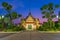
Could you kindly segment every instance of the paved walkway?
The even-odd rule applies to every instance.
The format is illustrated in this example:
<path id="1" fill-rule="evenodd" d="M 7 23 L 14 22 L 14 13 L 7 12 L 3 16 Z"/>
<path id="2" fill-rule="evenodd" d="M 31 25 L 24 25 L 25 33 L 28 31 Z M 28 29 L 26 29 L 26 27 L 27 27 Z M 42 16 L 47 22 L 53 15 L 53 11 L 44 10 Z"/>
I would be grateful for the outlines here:
<path id="1" fill-rule="evenodd" d="M 1 39 L 0 40 L 60 40 L 60 34 L 58 33 L 43 33 L 36 31 L 24 31 L 26 32 L 22 32 L 15 34 L 9 36 Z"/>

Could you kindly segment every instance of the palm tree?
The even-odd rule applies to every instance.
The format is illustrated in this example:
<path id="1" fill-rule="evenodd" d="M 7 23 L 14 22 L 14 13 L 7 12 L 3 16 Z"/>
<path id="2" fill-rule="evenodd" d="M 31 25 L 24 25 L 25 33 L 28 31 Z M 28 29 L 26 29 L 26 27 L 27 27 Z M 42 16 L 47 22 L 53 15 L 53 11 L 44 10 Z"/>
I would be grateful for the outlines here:
<path id="1" fill-rule="evenodd" d="M 59 10 L 58 17 L 58 25 L 60 28 L 60 12 Z"/>
<path id="2" fill-rule="evenodd" d="M 2 2 L 2 7 L 3 5 L 4 9 L 8 11 L 12 9 L 12 5 L 11 5 L 6 2 Z"/>
<path id="3" fill-rule="evenodd" d="M 12 20 L 22 16 L 21 14 L 17 14 L 17 13 L 13 11 L 14 12 L 11 11 L 12 7 L 12 5 L 11 5 L 6 2 L 2 2 L 2 5 L 5 10 L 6 10 L 8 14 L 5 15 L 4 21 L 7 27 L 8 26 L 12 26 L 13 24 L 12 25 Z"/>
<path id="4" fill-rule="evenodd" d="M 13 20 L 14 19 L 15 19 L 22 16 L 21 14 L 16 14 L 18 13 L 13 11 L 11 14 Z"/>
<path id="5" fill-rule="evenodd" d="M 52 4 L 54 3 L 51 3 L 43 5 L 40 9 L 42 12 L 43 15 L 45 15 L 41 17 L 43 18 L 47 18 L 49 23 L 50 28 L 51 30 L 52 23 L 52 19 L 56 17 L 56 15 L 54 13 L 55 9 L 59 7 L 59 5 L 58 4 L 54 5 Z"/>
<path id="6" fill-rule="evenodd" d="M 7 14 L 6 13 L 5 17 L 10 17 L 10 15 L 11 15 L 11 18 L 12 20 L 22 16 L 23 15 L 19 14 L 18 13 L 13 11 L 13 12 L 10 13 L 12 14 Z"/>
<path id="7" fill-rule="evenodd" d="M 5 17 L 9 17 L 10 18 L 10 22 L 11 24 L 13 19 L 23 16 L 21 14 L 17 14 L 17 13 L 13 11 L 12 13 L 11 11 L 12 7 L 13 6 L 7 3 L 8 2 L 3 2 L 2 5 L 4 9 L 9 13 L 5 15 Z"/>
<path id="8" fill-rule="evenodd" d="M 10 24 L 11 22 L 12 24 L 11 19 L 12 21 L 11 14 L 12 5 L 11 5 L 6 2 L 2 2 L 2 5 L 5 10 L 10 14 L 9 16 L 10 20 Z"/>

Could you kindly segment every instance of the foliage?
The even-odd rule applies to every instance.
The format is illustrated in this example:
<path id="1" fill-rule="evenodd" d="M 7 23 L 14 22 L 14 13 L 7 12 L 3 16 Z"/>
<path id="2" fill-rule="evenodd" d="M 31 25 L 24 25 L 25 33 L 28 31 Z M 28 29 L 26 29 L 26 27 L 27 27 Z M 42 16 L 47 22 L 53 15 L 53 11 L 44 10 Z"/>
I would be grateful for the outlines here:
<path id="1" fill-rule="evenodd" d="M 41 26 L 36 30 L 43 31 L 56 31 L 58 29 L 55 23 L 56 22 L 52 22 L 52 26 L 50 30 L 50 28 L 48 22 L 45 22 L 41 25 L 43 26 Z"/>
<path id="2" fill-rule="evenodd" d="M 10 18 L 10 22 L 12 25 L 12 20 L 17 18 L 22 16 L 20 15 L 22 14 L 17 14 L 17 13 L 13 11 L 14 12 L 11 11 L 12 7 L 12 5 L 6 2 L 2 2 L 3 9 L 4 8 L 7 12 L 7 13 L 9 13 L 4 16 Z"/>
<path id="3" fill-rule="evenodd" d="M 54 3 L 51 3 L 43 5 L 40 9 L 41 10 L 43 15 L 42 18 L 47 18 L 48 20 L 48 22 L 45 22 L 42 24 L 43 25 L 38 28 L 37 29 L 37 30 L 44 31 L 50 31 L 55 30 L 53 31 L 58 30 L 60 31 L 60 20 L 59 18 L 57 23 L 56 23 L 51 20 L 57 16 L 54 14 L 55 9 L 59 7 L 59 5 L 58 4 L 54 5 L 52 4 Z M 4 19 L 1 19 L 0 21 L 1 21 L 0 25 L 0 29 L 4 28 L 3 27 L 3 25 L 7 27 L 2 30 L 6 32 L 9 31 L 18 31 L 25 30 L 25 28 L 24 27 L 20 25 L 18 26 L 19 25 L 15 25 L 9 22 L 13 21 L 12 20 L 22 16 L 23 15 L 16 13 L 18 12 L 12 11 L 11 12 L 12 6 L 13 5 L 11 5 L 6 2 L 2 2 L 2 5 L 4 9 L 9 13 L 5 15 Z M 25 20 L 22 19 L 21 23 L 23 24 L 24 22 L 25 24 Z M 60 17 L 60 13 L 59 11 L 59 15 Z M 4 25 L 4 23 L 5 23 L 5 24 Z"/>
<path id="4" fill-rule="evenodd" d="M 16 31 L 23 30 L 23 27 L 22 29 L 16 25 L 12 24 L 12 20 L 22 16 L 21 14 L 17 14 L 17 12 L 13 11 L 11 11 L 12 7 L 12 5 L 6 2 L 2 2 L 2 7 L 6 10 L 8 14 L 4 15 L 4 18 L 1 23 L 5 23 L 4 25 L 7 27 L 3 30 L 6 31 Z M 4 24 L 0 25 L 2 28 L 2 26 Z"/>
<path id="5" fill-rule="evenodd" d="M 13 12 L 11 13 L 12 19 L 13 19 L 23 16 L 20 14 L 15 13 L 17 12 Z"/>
<path id="6" fill-rule="evenodd" d="M 12 6 L 6 2 L 2 2 L 2 7 L 3 5 L 4 9 L 8 11 L 9 10 L 11 10 Z"/>
<path id="7" fill-rule="evenodd" d="M 2 30 L 3 26 L 2 22 L 1 24 L 0 22 L 0 30 Z"/>
<path id="8" fill-rule="evenodd" d="M 8 27 L 3 30 L 3 31 L 7 32 L 10 31 L 8 32 L 12 31 L 10 32 L 14 31 L 18 31 L 25 30 L 23 27 L 19 26 L 19 27 L 16 25 L 11 24 L 7 26 Z"/>
<path id="9" fill-rule="evenodd" d="M 55 9 L 59 7 L 59 5 L 58 4 L 54 5 L 52 4 L 54 3 L 51 3 L 43 5 L 40 9 L 41 10 L 43 15 L 42 18 L 47 18 L 48 20 L 48 24 L 51 30 L 52 26 L 52 19 L 56 17 L 56 15 L 54 13 Z"/>
<path id="10" fill-rule="evenodd" d="M 48 22 L 44 22 L 42 25 L 42 26 L 39 27 L 38 30 L 43 31 L 48 31 L 49 29 L 49 27 Z M 46 27 L 46 25 L 47 25 L 47 26 Z"/>
<path id="11" fill-rule="evenodd" d="M 59 7 L 58 3 L 57 5 L 53 5 L 53 3 L 51 3 L 43 5 L 40 9 L 41 10 L 43 15 L 44 15 L 43 18 L 46 18 L 51 19 L 56 17 L 56 15 L 54 13 L 55 9 Z"/>

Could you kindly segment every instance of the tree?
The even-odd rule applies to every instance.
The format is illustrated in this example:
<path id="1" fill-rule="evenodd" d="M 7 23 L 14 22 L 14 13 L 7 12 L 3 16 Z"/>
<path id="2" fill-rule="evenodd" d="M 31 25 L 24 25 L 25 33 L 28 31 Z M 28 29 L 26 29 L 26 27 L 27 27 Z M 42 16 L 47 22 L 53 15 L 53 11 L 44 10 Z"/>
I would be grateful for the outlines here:
<path id="1" fill-rule="evenodd" d="M 59 10 L 58 17 L 59 22 L 60 20 L 60 12 Z"/>
<path id="2" fill-rule="evenodd" d="M 40 9 L 42 12 L 43 15 L 45 15 L 41 17 L 43 18 L 47 18 L 49 23 L 48 26 L 49 24 L 50 30 L 52 26 L 52 19 L 56 17 L 56 15 L 54 13 L 55 9 L 59 7 L 59 5 L 58 4 L 54 5 L 52 4 L 54 3 L 51 3 L 43 5 Z"/>
<path id="3" fill-rule="evenodd" d="M 11 14 L 13 20 L 14 19 L 15 19 L 22 16 L 21 14 L 16 14 L 18 13 L 13 11 Z"/>
<path id="4" fill-rule="evenodd" d="M 4 16 L 0 15 L 0 29 L 2 30 L 5 26 L 4 20 Z"/>
<path id="5" fill-rule="evenodd" d="M 2 7 L 3 5 L 4 9 L 8 11 L 12 9 L 12 5 L 11 5 L 6 2 L 2 2 Z"/>
<path id="6" fill-rule="evenodd" d="M 58 25 L 58 28 L 60 31 L 60 12 L 59 10 L 58 17 L 58 24 L 56 22 L 56 25 Z"/>
<path id="7" fill-rule="evenodd" d="M 11 15 L 11 17 L 12 20 L 22 16 L 23 15 L 16 13 L 18 12 L 13 11 L 13 12 L 10 13 L 12 14 L 6 14 L 5 17 L 10 17 L 9 15 Z"/>
<path id="8" fill-rule="evenodd" d="M 2 5 L 5 10 L 11 15 L 9 15 L 10 21 L 11 24 L 12 22 L 11 19 L 12 21 L 11 14 L 12 5 L 11 5 L 6 2 L 2 2 Z"/>
<path id="9" fill-rule="evenodd" d="M 21 14 L 17 14 L 17 12 L 13 11 L 11 11 L 12 7 L 12 5 L 11 5 L 6 2 L 2 2 L 3 9 L 4 8 L 7 12 L 7 14 L 5 16 L 4 21 L 6 25 L 7 23 L 6 28 L 7 29 L 9 30 L 9 28 L 12 32 L 13 28 L 15 30 L 21 29 L 20 28 L 13 24 L 12 25 L 12 20 L 22 16 Z"/>
<path id="10" fill-rule="evenodd" d="M 21 14 L 17 14 L 17 13 L 13 11 L 14 12 L 11 12 L 12 6 L 13 5 L 11 5 L 6 2 L 2 2 L 2 5 L 4 9 L 9 13 L 4 16 L 10 18 L 10 22 L 12 25 L 12 20 L 22 16 Z"/>

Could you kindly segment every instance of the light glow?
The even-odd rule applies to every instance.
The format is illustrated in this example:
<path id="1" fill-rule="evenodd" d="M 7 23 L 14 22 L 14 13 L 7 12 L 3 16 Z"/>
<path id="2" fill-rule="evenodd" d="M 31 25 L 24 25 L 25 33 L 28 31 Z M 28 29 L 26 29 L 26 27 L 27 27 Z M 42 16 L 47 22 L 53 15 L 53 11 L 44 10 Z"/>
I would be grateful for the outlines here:
<path id="1" fill-rule="evenodd" d="M 57 17 L 58 19 L 58 14 Z"/>
<path id="2" fill-rule="evenodd" d="M 1 17 L 4 18 L 4 16 Z"/>

